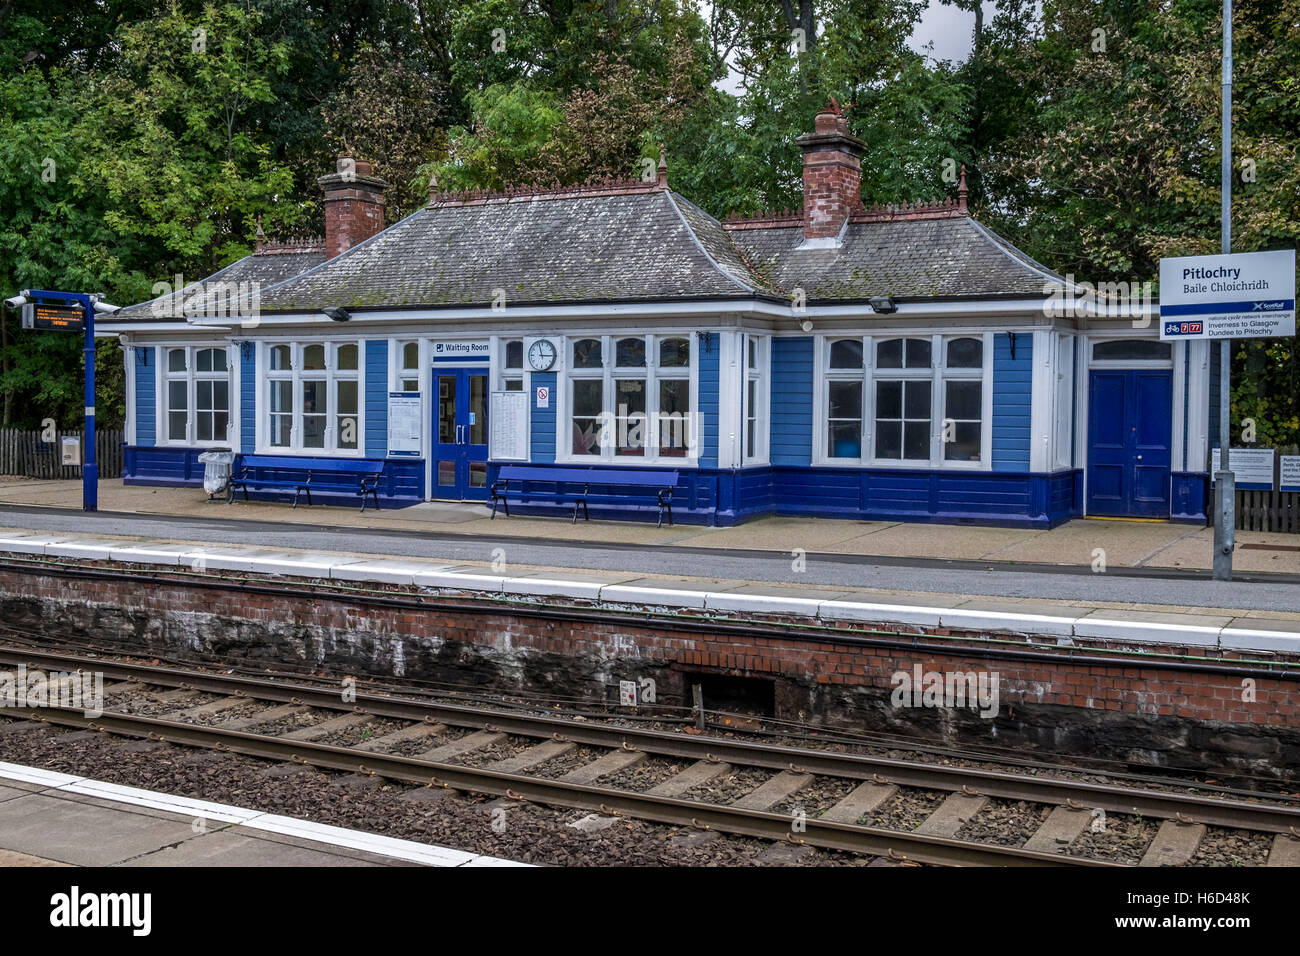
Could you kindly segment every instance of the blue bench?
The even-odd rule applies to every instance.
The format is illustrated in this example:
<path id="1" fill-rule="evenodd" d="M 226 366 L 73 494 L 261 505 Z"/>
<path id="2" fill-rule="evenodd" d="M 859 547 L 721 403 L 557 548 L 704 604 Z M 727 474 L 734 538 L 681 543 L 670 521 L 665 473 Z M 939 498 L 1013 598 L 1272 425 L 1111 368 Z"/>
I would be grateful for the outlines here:
<path id="1" fill-rule="evenodd" d="M 672 471 L 589 468 L 585 467 L 537 467 L 509 465 L 502 467 L 490 489 L 493 520 L 500 504 L 508 518 L 510 498 L 525 503 L 534 500 L 559 501 L 573 504 L 573 524 L 580 513 L 589 521 L 588 503 L 615 503 L 640 502 L 658 507 L 657 527 L 661 527 L 666 512 L 669 525 L 673 524 L 671 505 L 672 493 L 678 481 L 678 472 Z"/>
<path id="2" fill-rule="evenodd" d="M 232 476 L 229 486 L 228 503 L 233 503 L 237 488 L 247 502 L 249 488 L 294 491 L 293 507 L 296 508 L 300 495 L 305 495 L 308 506 L 312 505 L 311 491 L 314 479 L 321 478 L 314 487 L 331 486 L 329 490 L 354 491 L 361 496 L 361 512 L 365 511 L 367 494 L 373 498 L 375 507 L 379 508 L 377 489 L 384 467 L 369 461 L 350 459 L 311 458 L 245 455 L 241 457 L 242 470 Z M 337 476 L 343 480 L 330 483 L 329 479 Z"/>

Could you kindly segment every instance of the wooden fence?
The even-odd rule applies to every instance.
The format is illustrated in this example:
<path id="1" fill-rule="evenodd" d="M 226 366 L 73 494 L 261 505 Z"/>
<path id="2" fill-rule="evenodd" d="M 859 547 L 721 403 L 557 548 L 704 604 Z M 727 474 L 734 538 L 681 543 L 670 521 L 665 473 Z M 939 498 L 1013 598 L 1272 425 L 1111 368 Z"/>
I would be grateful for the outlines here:
<path id="1" fill-rule="evenodd" d="M 49 479 L 76 479 L 81 477 L 81 466 L 61 465 L 62 455 L 61 438 L 65 436 L 81 436 L 81 431 L 58 432 L 54 442 L 42 441 L 42 432 L 0 428 L 0 474 Z M 96 454 L 100 478 L 121 478 L 123 467 L 123 432 L 119 429 L 96 429 Z"/>
<path id="2" fill-rule="evenodd" d="M 1235 495 L 1236 529 L 1243 530 L 1300 534 L 1300 493 L 1288 492 L 1238 489 Z M 1275 457 L 1300 454 L 1300 446 L 1278 447 Z M 1211 487 L 1207 511 L 1213 521 L 1212 510 L 1215 504 L 1214 493 Z M 1218 469 L 1218 458 L 1210 466 L 1211 473 Z M 1275 459 L 1275 488 L 1277 484 L 1277 464 Z"/>

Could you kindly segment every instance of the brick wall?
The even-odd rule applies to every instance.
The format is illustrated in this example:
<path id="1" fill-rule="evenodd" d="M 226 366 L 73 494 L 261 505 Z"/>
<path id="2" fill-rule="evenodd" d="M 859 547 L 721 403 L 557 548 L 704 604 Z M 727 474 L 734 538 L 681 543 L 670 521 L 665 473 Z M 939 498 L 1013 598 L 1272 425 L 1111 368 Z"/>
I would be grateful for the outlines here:
<path id="1" fill-rule="evenodd" d="M 619 680 L 655 678 L 660 703 L 688 703 L 691 683 L 702 673 L 772 680 L 778 715 L 836 727 L 923 735 L 953 743 L 978 742 L 1210 768 L 1248 767 L 1257 772 L 1282 773 L 1300 770 L 1300 724 L 1295 679 L 1266 671 L 1283 660 L 1208 659 L 1206 648 L 1161 646 L 1159 661 L 1115 644 L 1078 642 L 1068 647 L 1023 637 L 849 625 L 810 628 L 807 621 L 717 621 L 726 631 L 664 613 L 619 618 L 529 602 L 504 607 L 498 602 L 389 588 L 377 596 L 333 594 L 309 583 L 270 579 L 255 584 L 269 592 L 248 591 L 235 583 L 188 584 L 184 580 L 80 577 L 0 567 L 0 616 L 9 626 L 118 643 L 137 653 L 305 663 L 339 673 L 390 675 L 488 688 L 558 693 L 598 701 L 614 700 Z M 894 675 L 919 665 L 927 672 L 997 672 L 1000 704 L 994 719 L 981 719 L 974 711 L 891 706 Z"/>

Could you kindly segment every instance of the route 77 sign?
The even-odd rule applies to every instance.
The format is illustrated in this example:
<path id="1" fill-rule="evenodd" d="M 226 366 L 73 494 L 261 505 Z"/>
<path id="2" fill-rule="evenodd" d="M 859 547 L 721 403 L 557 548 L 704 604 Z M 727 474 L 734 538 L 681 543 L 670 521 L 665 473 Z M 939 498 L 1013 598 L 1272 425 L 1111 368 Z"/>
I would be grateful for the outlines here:
<path id="1" fill-rule="evenodd" d="M 1295 287 L 1296 283 L 1295 250 L 1175 258 L 1160 260 L 1160 339 L 1206 338 L 1210 339 L 1293 336 L 1296 331 Z"/>

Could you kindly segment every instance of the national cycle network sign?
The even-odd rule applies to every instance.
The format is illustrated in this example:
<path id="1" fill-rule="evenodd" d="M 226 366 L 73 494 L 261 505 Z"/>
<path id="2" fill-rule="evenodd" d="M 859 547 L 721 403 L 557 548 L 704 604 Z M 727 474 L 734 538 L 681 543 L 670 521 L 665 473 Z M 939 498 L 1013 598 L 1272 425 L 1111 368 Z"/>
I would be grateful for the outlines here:
<path id="1" fill-rule="evenodd" d="M 1160 260 L 1160 339 L 1219 339 L 1293 336 L 1296 331 L 1296 250 L 1173 258 Z"/>

